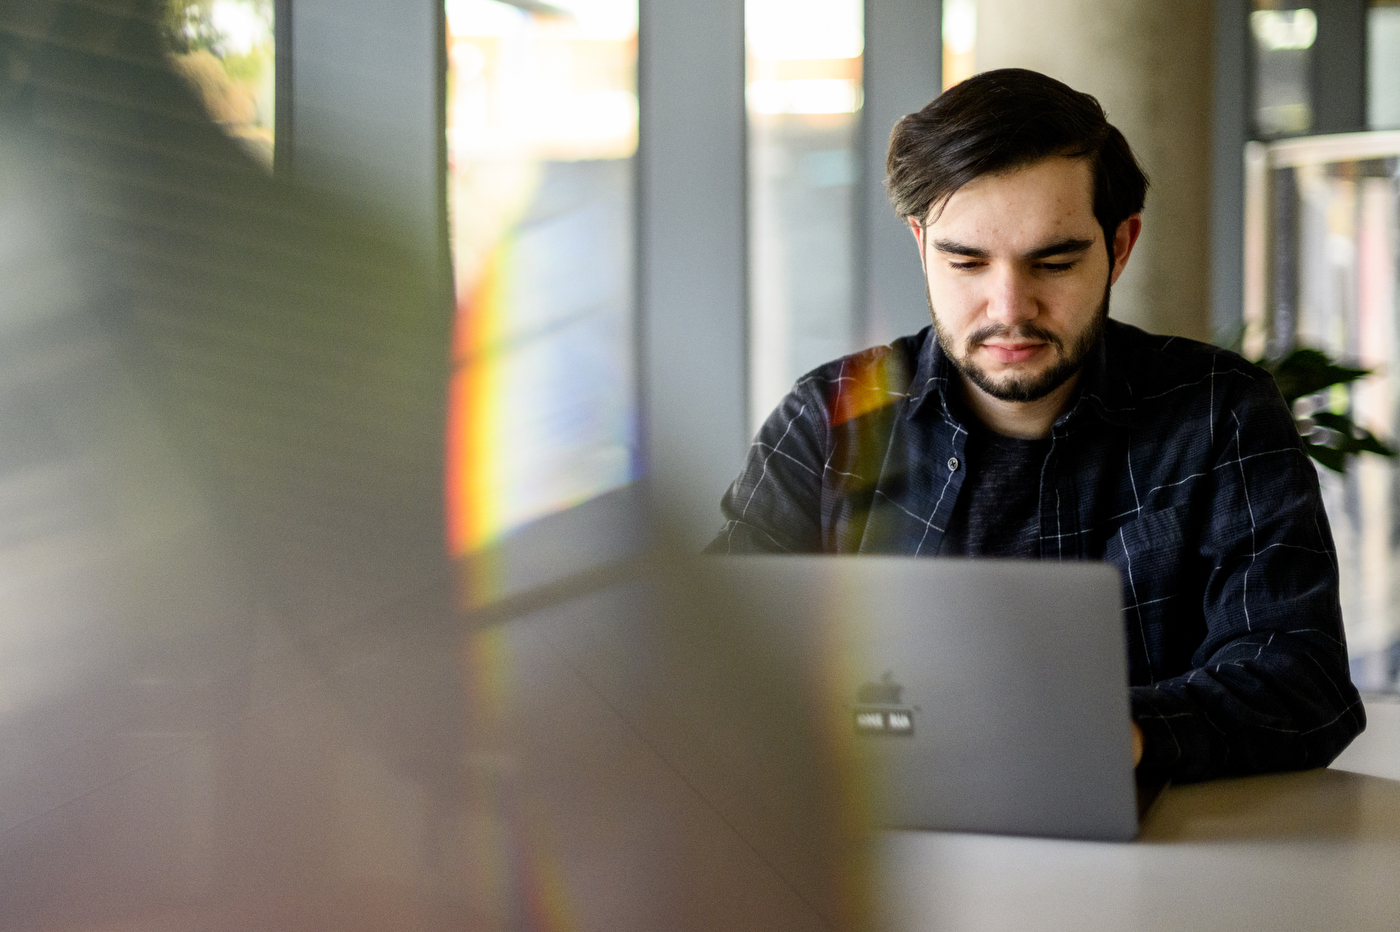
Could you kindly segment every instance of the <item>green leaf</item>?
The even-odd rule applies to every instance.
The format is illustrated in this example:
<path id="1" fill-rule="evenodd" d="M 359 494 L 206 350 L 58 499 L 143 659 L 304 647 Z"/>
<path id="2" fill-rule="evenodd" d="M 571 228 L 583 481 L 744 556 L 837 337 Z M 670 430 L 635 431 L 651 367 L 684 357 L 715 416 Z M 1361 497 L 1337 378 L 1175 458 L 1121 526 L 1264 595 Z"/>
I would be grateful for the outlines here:
<path id="1" fill-rule="evenodd" d="M 1337 473 L 1345 473 L 1348 457 L 1362 453 L 1368 453 L 1395 458 L 1397 450 L 1368 430 L 1358 427 L 1348 415 L 1335 413 L 1335 408 L 1346 407 L 1346 397 L 1342 387 L 1370 374 L 1371 370 L 1340 365 L 1321 351 L 1300 347 L 1281 360 L 1261 360 L 1256 363 L 1269 371 L 1274 378 L 1282 395 L 1291 407 L 1297 399 L 1334 388 L 1330 405 L 1334 410 L 1315 411 L 1298 421 L 1298 428 L 1308 454 L 1321 465 Z"/>
<path id="2" fill-rule="evenodd" d="M 1305 440 L 1305 446 L 1309 455 L 1316 461 L 1325 467 L 1340 474 L 1345 474 L 1346 456 L 1342 451 L 1330 447 L 1317 444 Z"/>
<path id="3" fill-rule="evenodd" d="M 1318 411 L 1309 415 L 1307 419 L 1318 425 L 1340 433 L 1350 435 L 1356 427 L 1350 416 L 1323 411 Z"/>
<path id="4" fill-rule="evenodd" d="M 1261 365 L 1273 375 L 1283 396 L 1290 404 L 1298 398 L 1316 393 L 1334 385 L 1350 383 L 1369 374 L 1371 370 L 1338 365 L 1322 352 L 1314 349 L 1301 348 L 1295 350 L 1281 361 L 1261 361 Z"/>
<path id="5" fill-rule="evenodd" d="M 1325 412 L 1315 412 L 1309 416 L 1314 423 L 1335 433 L 1338 438 L 1335 442 L 1327 444 L 1328 448 L 1347 454 L 1366 452 L 1393 458 L 1398 452 L 1368 430 L 1358 427 L 1349 416 Z"/>

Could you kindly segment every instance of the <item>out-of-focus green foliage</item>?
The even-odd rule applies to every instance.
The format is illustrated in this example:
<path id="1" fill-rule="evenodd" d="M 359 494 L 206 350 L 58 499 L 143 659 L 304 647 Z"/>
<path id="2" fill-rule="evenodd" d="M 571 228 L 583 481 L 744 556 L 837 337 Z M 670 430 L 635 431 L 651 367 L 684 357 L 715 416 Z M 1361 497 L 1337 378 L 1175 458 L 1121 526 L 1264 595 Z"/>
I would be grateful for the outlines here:
<path id="1" fill-rule="evenodd" d="M 1348 384 L 1369 374 L 1371 370 L 1339 365 L 1317 349 L 1299 348 L 1280 361 L 1260 361 L 1260 365 L 1270 371 L 1286 400 L 1291 403 L 1299 398 L 1317 393 L 1334 385 Z"/>
<path id="2" fill-rule="evenodd" d="M 275 97 L 272 75 L 275 64 L 272 0 L 161 0 L 160 28 L 171 66 L 199 96 L 212 120 L 238 141 L 268 167 L 272 165 L 274 146 Z"/>
<path id="3" fill-rule="evenodd" d="M 214 51 L 220 36 L 213 23 L 212 16 L 212 0 L 167 0 L 161 25 L 161 30 L 172 51 L 178 54 L 186 54 L 198 51 Z"/>
<path id="4" fill-rule="evenodd" d="M 1298 429 L 1310 456 L 1320 464 L 1338 473 L 1345 473 L 1348 457 L 1363 453 L 1372 453 L 1387 457 L 1397 456 L 1396 450 L 1367 430 L 1356 425 L 1348 413 L 1336 409 L 1345 405 L 1329 405 L 1323 401 L 1317 410 L 1308 411 L 1297 418 Z M 1371 370 L 1341 365 L 1317 349 L 1299 348 L 1280 360 L 1260 360 L 1256 363 L 1272 374 L 1284 398 L 1297 414 L 1299 400 L 1321 393 L 1336 386 L 1347 385 L 1370 374 Z"/>
<path id="5" fill-rule="evenodd" d="M 264 70 L 271 66 L 266 52 L 260 48 L 248 54 L 229 53 L 222 56 L 221 61 L 225 72 L 232 81 L 248 84 L 253 84 L 260 80 Z"/>

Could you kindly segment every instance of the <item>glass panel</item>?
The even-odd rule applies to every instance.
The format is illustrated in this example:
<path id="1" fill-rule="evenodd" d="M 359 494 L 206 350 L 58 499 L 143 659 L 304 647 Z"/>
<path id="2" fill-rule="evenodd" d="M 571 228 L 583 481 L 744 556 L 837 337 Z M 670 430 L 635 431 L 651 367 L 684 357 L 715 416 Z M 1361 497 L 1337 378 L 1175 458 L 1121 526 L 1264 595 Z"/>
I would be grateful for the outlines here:
<path id="1" fill-rule="evenodd" d="M 1367 35 L 1367 120 L 1370 129 L 1391 129 L 1400 128 L 1400 62 L 1400 0 L 1396 2 L 1373 3 L 1368 12 Z"/>
<path id="2" fill-rule="evenodd" d="M 945 90 L 975 74 L 975 54 L 977 19 L 976 0 L 944 0 L 943 7 L 942 33 L 943 49 L 942 86 Z"/>
<path id="3" fill-rule="evenodd" d="M 273 163 L 275 112 L 275 57 L 273 0 L 167 0 L 162 23 L 174 67 L 198 93 L 213 120 L 240 142 L 270 169 Z"/>
<path id="4" fill-rule="evenodd" d="M 1265 138 L 1306 133 L 1312 126 L 1312 49 L 1317 33 L 1317 19 L 1312 9 L 1256 9 L 1251 13 L 1250 24 L 1255 43 L 1255 126 L 1259 137 Z"/>
<path id="5" fill-rule="evenodd" d="M 1338 388 L 1312 401 L 1315 408 L 1347 413 L 1384 436 L 1397 437 L 1395 361 L 1395 219 L 1397 204 L 1393 158 L 1374 162 L 1347 162 L 1300 166 L 1296 174 L 1298 209 L 1298 343 L 1321 348 L 1379 370 L 1350 389 Z M 1397 474 L 1391 462 L 1372 456 L 1354 459 L 1345 476 L 1322 472 L 1324 494 L 1337 545 L 1343 585 L 1343 609 L 1357 685 L 1371 690 L 1395 685 L 1396 624 L 1400 579 L 1395 572 L 1400 552 L 1394 545 L 1400 517 L 1395 494 Z"/>
<path id="6" fill-rule="evenodd" d="M 1259 251 L 1267 263 L 1269 351 L 1280 356 L 1295 346 L 1312 347 L 1375 371 L 1349 387 L 1337 387 L 1298 401 L 1298 414 L 1324 410 L 1347 415 L 1385 439 L 1400 437 L 1400 337 L 1397 312 L 1400 245 L 1400 182 L 1396 178 L 1400 158 L 1377 147 L 1351 158 L 1326 149 L 1330 137 L 1300 141 L 1271 145 L 1268 184 L 1252 188 L 1250 208 L 1267 213 L 1267 226 L 1256 226 L 1253 237 L 1268 236 L 1267 248 Z M 1352 458 L 1344 475 L 1319 468 L 1324 499 L 1338 551 L 1343 611 L 1354 680 L 1361 689 L 1400 691 L 1400 463 L 1369 454 Z M 1326 443 L 1327 433 L 1320 430 L 1314 441 Z M 1368 140 L 1359 136 L 1352 142 L 1364 147 Z"/>
<path id="7" fill-rule="evenodd" d="M 862 96 L 863 8 L 859 0 L 748 0 L 746 11 L 750 265 L 751 417 L 755 429 L 803 372 L 854 349 L 854 255 L 856 147 Z"/>
<path id="8" fill-rule="evenodd" d="M 624 485 L 638 475 L 634 329 L 633 158 L 637 143 L 637 0 L 574 0 L 510 5 L 492 0 L 447 0 L 449 192 L 457 302 L 448 456 L 449 544 L 455 556 L 472 552 L 527 523 Z"/>

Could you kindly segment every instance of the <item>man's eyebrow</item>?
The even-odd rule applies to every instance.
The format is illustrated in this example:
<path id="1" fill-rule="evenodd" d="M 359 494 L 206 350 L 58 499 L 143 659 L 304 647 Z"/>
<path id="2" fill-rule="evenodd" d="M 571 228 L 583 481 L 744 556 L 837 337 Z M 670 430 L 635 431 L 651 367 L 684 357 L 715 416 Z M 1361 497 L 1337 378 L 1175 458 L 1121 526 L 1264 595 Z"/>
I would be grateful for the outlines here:
<path id="1" fill-rule="evenodd" d="M 1026 254 L 1023 258 L 1031 261 L 1035 261 L 1055 256 L 1085 251 L 1093 245 L 1094 240 L 1078 238 L 1066 238 L 1038 248 Z M 987 250 L 949 240 L 940 239 L 933 242 L 933 248 L 941 253 L 979 259 L 987 259 L 991 255 Z"/>
<path id="2" fill-rule="evenodd" d="M 1082 252 L 1092 247 L 1095 241 L 1088 239 L 1067 238 L 1041 247 L 1026 254 L 1024 258 L 1033 261 L 1071 253 Z"/>
<path id="3" fill-rule="evenodd" d="M 984 259 L 989 258 L 989 252 L 983 249 L 958 243 L 954 241 L 939 239 L 932 244 L 935 249 L 941 253 L 964 256 L 971 258 Z"/>

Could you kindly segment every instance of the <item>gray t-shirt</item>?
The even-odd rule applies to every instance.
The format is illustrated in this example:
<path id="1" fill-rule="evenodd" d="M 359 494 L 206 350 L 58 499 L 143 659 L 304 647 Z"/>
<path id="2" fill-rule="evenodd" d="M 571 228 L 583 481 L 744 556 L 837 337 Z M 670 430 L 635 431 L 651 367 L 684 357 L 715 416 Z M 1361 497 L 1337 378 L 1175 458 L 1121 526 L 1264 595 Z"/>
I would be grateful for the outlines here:
<path id="1" fill-rule="evenodd" d="M 1050 438 L 1025 440 L 1003 436 L 977 424 L 970 431 L 965 451 L 967 473 L 939 551 L 940 555 L 1040 557 L 1040 476 L 1051 442 Z"/>

